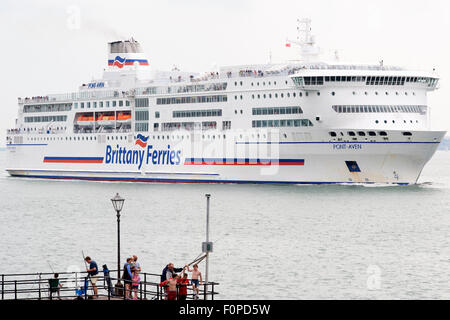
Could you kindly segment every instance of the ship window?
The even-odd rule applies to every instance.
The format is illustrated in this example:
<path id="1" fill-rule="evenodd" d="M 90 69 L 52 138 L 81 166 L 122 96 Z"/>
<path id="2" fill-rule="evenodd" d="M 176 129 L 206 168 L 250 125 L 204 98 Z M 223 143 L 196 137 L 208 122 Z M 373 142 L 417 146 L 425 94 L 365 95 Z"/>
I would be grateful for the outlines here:
<path id="1" fill-rule="evenodd" d="M 87 102 L 87 108 L 90 108 L 90 102 Z"/>
<path id="2" fill-rule="evenodd" d="M 401 133 L 405 136 L 412 136 L 412 133 L 410 132 L 403 132 Z"/>
<path id="3" fill-rule="evenodd" d="M 369 136 L 376 136 L 376 133 L 374 131 L 370 131 L 368 132 Z"/>
<path id="4" fill-rule="evenodd" d="M 113 100 L 112 103 L 112 107 L 116 107 L 117 101 Z"/>
<path id="5" fill-rule="evenodd" d="M 355 136 L 355 132 L 351 131 L 349 131 L 347 132 L 349 136 Z"/>
<path id="6" fill-rule="evenodd" d="M 361 131 L 358 131 L 358 135 L 361 136 L 365 136 L 366 135 L 365 132 Z"/>
<path id="7" fill-rule="evenodd" d="M 381 136 L 387 136 L 387 133 L 384 131 L 380 131 L 379 134 Z"/>
<path id="8" fill-rule="evenodd" d="M 84 102 L 81 102 L 80 107 L 80 108 L 84 108 Z"/>
<path id="9" fill-rule="evenodd" d="M 336 137 L 337 136 L 336 132 L 329 132 L 330 136 L 332 137 Z"/>
<path id="10" fill-rule="evenodd" d="M 119 100 L 119 106 L 122 107 L 123 105 L 123 100 Z"/>

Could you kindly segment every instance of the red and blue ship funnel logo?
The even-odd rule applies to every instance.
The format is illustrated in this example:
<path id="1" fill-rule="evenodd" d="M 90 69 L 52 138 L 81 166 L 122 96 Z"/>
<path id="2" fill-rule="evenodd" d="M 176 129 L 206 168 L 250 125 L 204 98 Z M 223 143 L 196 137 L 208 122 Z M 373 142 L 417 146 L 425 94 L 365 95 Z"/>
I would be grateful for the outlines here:
<path id="1" fill-rule="evenodd" d="M 130 65 L 134 65 L 135 61 L 136 62 L 140 65 L 149 65 L 148 60 L 144 59 L 128 59 L 124 57 L 116 56 L 114 60 L 108 60 L 108 65 L 111 66 L 115 66 L 119 68 L 123 68 L 125 66 Z"/>
<path id="2" fill-rule="evenodd" d="M 138 145 L 142 147 L 143 148 L 145 148 L 147 145 L 147 141 L 149 137 L 150 136 L 144 137 L 143 135 L 139 134 L 138 133 L 137 138 L 135 144 L 136 145 Z"/>

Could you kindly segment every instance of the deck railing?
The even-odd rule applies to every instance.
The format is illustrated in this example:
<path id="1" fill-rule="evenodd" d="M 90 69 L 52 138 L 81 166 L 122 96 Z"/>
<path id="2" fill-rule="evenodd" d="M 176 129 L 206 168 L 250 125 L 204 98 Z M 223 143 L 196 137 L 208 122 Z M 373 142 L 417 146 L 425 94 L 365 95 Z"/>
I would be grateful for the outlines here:
<path id="1" fill-rule="evenodd" d="M 0 274 L 0 280 L 1 300 L 58 300 L 58 293 L 52 289 L 49 280 L 54 279 L 54 273 L 25 273 L 23 274 Z M 60 284 L 59 293 L 60 298 L 65 300 L 76 299 L 91 299 L 94 295 L 92 284 L 87 272 L 60 272 L 58 279 Z M 142 272 L 140 274 L 141 280 L 136 295 L 137 300 L 166 300 L 167 298 L 164 288 L 160 286 L 160 275 L 156 274 Z M 124 295 L 123 279 L 119 279 L 123 287 L 116 288 L 115 285 L 118 279 L 99 272 L 96 285 L 98 289 L 98 298 L 104 300 L 124 300 L 128 298 Z M 216 295 L 219 294 L 215 290 L 218 283 L 212 282 L 200 284 L 198 299 L 207 300 L 214 300 Z M 192 286 L 188 285 L 186 300 L 192 300 L 195 298 Z M 177 300 L 180 298 L 179 291 L 181 286 L 177 286 Z M 110 270 L 110 274 L 117 274 L 117 270 Z"/>

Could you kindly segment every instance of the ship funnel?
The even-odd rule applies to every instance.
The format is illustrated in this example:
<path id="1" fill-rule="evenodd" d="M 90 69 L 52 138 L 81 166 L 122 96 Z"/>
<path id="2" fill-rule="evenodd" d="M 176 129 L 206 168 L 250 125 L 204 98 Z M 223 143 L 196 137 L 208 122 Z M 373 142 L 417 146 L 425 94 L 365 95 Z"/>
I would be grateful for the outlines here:
<path id="1" fill-rule="evenodd" d="M 149 65 L 148 61 L 144 55 L 140 44 L 132 38 L 124 41 L 117 41 L 108 43 L 108 65 L 111 71 L 112 70 L 143 69 L 147 69 Z"/>

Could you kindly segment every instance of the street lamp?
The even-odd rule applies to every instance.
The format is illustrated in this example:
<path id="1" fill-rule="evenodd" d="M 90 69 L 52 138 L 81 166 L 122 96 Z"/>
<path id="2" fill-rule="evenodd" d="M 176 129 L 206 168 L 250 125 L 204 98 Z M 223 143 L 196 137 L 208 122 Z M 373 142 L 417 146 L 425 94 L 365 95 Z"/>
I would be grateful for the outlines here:
<path id="1" fill-rule="evenodd" d="M 118 247 L 117 254 L 118 252 L 117 269 L 118 275 L 117 280 L 118 278 L 116 285 L 115 284 L 116 290 L 116 295 L 120 295 L 121 288 L 123 288 L 123 286 L 120 281 L 120 213 L 123 207 L 123 206 L 125 199 L 123 199 L 117 192 L 116 194 L 111 200 L 114 208 L 117 214 L 117 225 Z"/>

